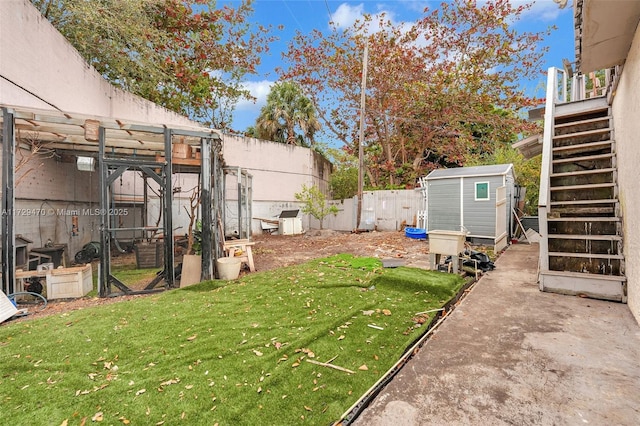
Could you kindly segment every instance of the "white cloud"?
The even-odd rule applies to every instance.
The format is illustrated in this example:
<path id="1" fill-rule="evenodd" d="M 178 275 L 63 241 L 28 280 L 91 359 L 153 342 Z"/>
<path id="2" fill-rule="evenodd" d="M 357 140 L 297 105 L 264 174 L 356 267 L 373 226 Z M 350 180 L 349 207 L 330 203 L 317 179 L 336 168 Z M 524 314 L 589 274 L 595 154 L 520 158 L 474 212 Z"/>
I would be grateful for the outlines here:
<path id="1" fill-rule="evenodd" d="M 261 81 L 250 81 L 242 83 L 243 88 L 248 90 L 256 100 L 255 102 L 247 100 L 243 100 L 239 101 L 236 107 L 236 110 L 253 111 L 259 111 L 264 104 L 265 106 L 267 96 L 271 89 L 271 86 L 276 82 L 267 80 L 263 80 Z"/>
<path id="2" fill-rule="evenodd" d="M 512 3 L 514 7 L 527 4 L 532 4 L 531 8 L 523 14 L 523 18 L 531 18 L 545 22 L 552 22 L 556 20 L 561 13 L 565 13 L 572 10 L 572 1 L 568 0 L 565 8 L 561 9 L 555 1 L 549 0 L 513 0 Z"/>
<path id="3" fill-rule="evenodd" d="M 357 21 L 363 22 L 363 16 L 369 12 L 365 11 L 363 3 L 356 5 L 351 5 L 343 2 L 331 16 L 331 20 L 337 28 L 349 28 Z M 380 31 L 379 19 L 384 16 L 384 18 L 390 21 L 396 26 L 404 26 L 407 24 L 394 21 L 394 12 L 387 10 L 383 5 L 377 5 L 377 14 L 369 13 L 372 17 L 372 19 L 368 26 L 367 31 L 369 33 L 375 33 Z"/>
<path id="4" fill-rule="evenodd" d="M 331 16 L 331 21 L 339 28 L 347 28 L 353 25 L 354 22 L 362 18 L 364 11 L 364 6 L 362 3 L 356 6 L 352 6 L 346 3 L 342 3 L 337 9 Z"/>
<path id="5" fill-rule="evenodd" d="M 569 13 L 573 10 L 573 0 L 566 0 L 566 5 L 564 8 L 560 8 L 559 4 L 554 0 L 511 0 L 512 7 L 515 8 L 529 4 L 530 8 L 524 12 L 521 16 L 523 20 L 527 19 L 545 22 L 551 22 L 556 21 L 560 14 Z M 487 4 L 490 0 L 478 0 L 477 4 L 479 8 Z"/>

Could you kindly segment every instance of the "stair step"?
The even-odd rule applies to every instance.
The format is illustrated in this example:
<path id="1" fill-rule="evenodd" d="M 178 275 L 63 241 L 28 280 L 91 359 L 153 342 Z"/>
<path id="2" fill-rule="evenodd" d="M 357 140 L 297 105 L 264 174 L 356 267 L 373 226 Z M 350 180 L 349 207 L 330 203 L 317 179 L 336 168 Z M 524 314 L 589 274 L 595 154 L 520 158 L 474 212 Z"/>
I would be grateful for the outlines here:
<path id="1" fill-rule="evenodd" d="M 573 138 L 578 137 L 595 135 L 599 134 L 610 133 L 612 129 L 608 127 L 606 128 L 589 130 L 580 132 L 570 133 L 559 135 L 554 135 L 553 138 L 554 141 L 559 140 Z"/>
<path id="2" fill-rule="evenodd" d="M 548 254 L 549 256 L 560 257 L 588 258 L 592 259 L 596 258 L 598 259 L 619 260 L 623 260 L 624 256 L 620 254 L 603 254 L 585 253 L 563 252 L 549 252 Z"/>
<path id="3" fill-rule="evenodd" d="M 616 199 L 601 199 L 597 200 L 579 200 L 557 201 L 553 201 L 550 203 L 552 206 L 563 205 L 575 205 L 598 204 L 613 204 L 619 201 Z"/>
<path id="4" fill-rule="evenodd" d="M 612 214 L 616 211 L 613 206 L 606 207 L 602 207 L 584 206 L 580 207 L 574 207 L 554 208 L 553 212 L 568 214 Z"/>
<path id="5" fill-rule="evenodd" d="M 556 221 L 577 222 L 581 221 L 588 222 L 619 222 L 621 218 L 617 217 L 556 217 L 552 218 L 547 218 L 547 221 Z"/>
<path id="6" fill-rule="evenodd" d="M 613 140 L 604 140 L 606 141 L 588 142 L 590 143 L 576 144 L 559 146 L 552 149 L 554 153 L 560 152 L 585 150 L 586 151 L 593 149 L 591 148 L 604 147 L 612 144 Z"/>
<path id="7" fill-rule="evenodd" d="M 582 125 L 595 123 L 603 121 L 609 121 L 612 117 L 608 115 L 604 116 L 590 119 L 573 121 L 567 123 L 557 124 L 554 126 L 556 129 L 561 128 L 565 128 L 574 126 L 578 125 Z"/>
<path id="8" fill-rule="evenodd" d="M 556 105 L 555 120 L 567 122 L 575 119 L 577 120 L 582 119 L 586 116 L 605 116 L 609 115 L 609 106 L 606 97 L 597 97 L 574 101 Z"/>
<path id="9" fill-rule="evenodd" d="M 585 170 L 568 172 L 554 173 L 553 173 L 549 176 L 552 178 L 557 177 L 561 177 L 578 175 L 582 175 L 600 173 L 608 173 L 616 171 L 616 169 L 614 168 L 603 168 L 601 169 Z"/>
<path id="10" fill-rule="evenodd" d="M 552 164 L 557 164 L 577 162 L 595 160 L 602 159 L 611 158 L 615 155 L 612 153 L 608 153 L 606 154 L 602 154 L 586 156 L 578 157 L 567 158 L 557 159 L 552 160 Z"/>
<path id="11" fill-rule="evenodd" d="M 605 241 L 622 241 L 622 237 L 618 235 L 587 235 L 565 234 L 549 234 L 548 238 L 558 239 L 577 240 L 584 240 Z"/>
<path id="12" fill-rule="evenodd" d="M 606 280 L 626 282 L 627 280 L 625 276 L 611 275 L 606 275 L 586 273 L 579 272 L 557 271 L 544 271 L 543 273 L 546 275 L 550 275 L 567 277 L 574 278 L 586 278 Z"/>
<path id="13" fill-rule="evenodd" d="M 604 183 L 592 184 L 578 185 L 556 186 L 550 188 L 551 191 L 570 190 L 583 190 L 601 188 L 615 187 L 617 184 L 610 182 L 612 183 Z"/>

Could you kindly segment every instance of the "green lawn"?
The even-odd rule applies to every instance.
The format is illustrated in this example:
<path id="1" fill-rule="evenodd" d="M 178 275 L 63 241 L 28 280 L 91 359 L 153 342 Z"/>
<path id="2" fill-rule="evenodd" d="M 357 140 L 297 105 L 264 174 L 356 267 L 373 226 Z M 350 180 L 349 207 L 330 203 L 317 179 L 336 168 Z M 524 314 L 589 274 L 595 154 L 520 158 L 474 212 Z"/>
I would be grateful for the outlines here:
<path id="1" fill-rule="evenodd" d="M 464 284 L 459 276 L 410 268 L 383 269 L 378 260 L 341 255 L 292 267 L 249 275 L 232 282 L 213 281 L 128 301 L 0 327 L 0 424 L 66 425 L 90 424 L 92 419 L 107 424 L 269 425 L 308 424 L 327 425 L 338 418 L 387 371 L 421 332 L 416 313 L 440 307 Z M 329 363 L 354 373 L 318 365 L 309 361 Z"/>

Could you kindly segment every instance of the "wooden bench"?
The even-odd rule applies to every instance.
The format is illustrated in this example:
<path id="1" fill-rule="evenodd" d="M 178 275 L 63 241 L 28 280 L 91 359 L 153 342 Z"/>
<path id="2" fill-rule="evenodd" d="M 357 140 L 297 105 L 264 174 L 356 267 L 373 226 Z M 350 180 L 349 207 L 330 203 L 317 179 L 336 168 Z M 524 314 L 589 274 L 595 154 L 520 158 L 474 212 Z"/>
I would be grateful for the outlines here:
<path id="1" fill-rule="evenodd" d="M 224 242 L 224 251 L 227 253 L 228 257 L 237 257 L 243 262 L 247 264 L 251 272 L 255 272 L 255 268 L 252 255 L 252 246 L 256 243 L 246 239 L 240 239 L 236 240 L 229 240 Z M 240 255 L 236 256 L 236 251 L 240 251 L 242 253 Z"/>

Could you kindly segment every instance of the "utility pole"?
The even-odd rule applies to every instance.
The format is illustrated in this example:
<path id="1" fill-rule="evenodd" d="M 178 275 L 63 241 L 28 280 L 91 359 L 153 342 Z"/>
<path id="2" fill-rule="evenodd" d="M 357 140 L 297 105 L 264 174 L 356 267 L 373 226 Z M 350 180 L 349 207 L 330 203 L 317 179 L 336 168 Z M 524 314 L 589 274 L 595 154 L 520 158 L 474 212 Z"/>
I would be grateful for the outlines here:
<path id="1" fill-rule="evenodd" d="M 360 228 L 362 212 L 363 185 L 364 181 L 364 154 L 363 150 L 364 146 L 364 136 L 365 114 L 365 98 L 367 74 L 368 54 L 368 39 L 365 42 L 363 57 L 362 73 L 361 94 L 360 119 L 359 134 L 358 161 L 359 159 L 358 178 L 358 188 L 357 221 L 356 230 Z"/>

